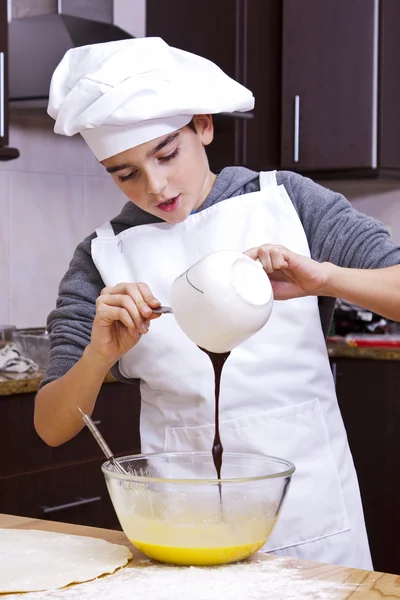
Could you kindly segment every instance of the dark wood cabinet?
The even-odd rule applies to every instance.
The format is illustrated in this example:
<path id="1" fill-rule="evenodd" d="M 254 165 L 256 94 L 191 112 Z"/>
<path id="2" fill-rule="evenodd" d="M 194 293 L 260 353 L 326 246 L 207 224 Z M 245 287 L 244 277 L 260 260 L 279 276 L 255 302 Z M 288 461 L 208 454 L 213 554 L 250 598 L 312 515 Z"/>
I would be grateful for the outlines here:
<path id="1" fill-rule="evenodd" d="M 400 169 L 400 150 L 398 142 L 400 122 L 396 113 L 400 100 L 400 84 L 397 76 L 400 66 L 399 38 L 400 22 L 400 2 L 394 0 L 283 0 L 282 79 L 282 138 L 281 167 L 303 172 L 328 173 L 361 175 L 392 174 L 392 170 Z"/>
<path id="2" fill-rule="evenodd" d="M 37 435 L 33 427 L 34 393 L 0 396 L 0 512 L 102 527 L 120 528 L 107 491 L 101 465 L 105 460 L 104 455 L 86 427 L 73 439 L 57 448 L 48 447 Z M 106 383 L 101 388 L 92 417 L 115 455 L 127 455 L 140 453 L 139 421 L 140 417 L 140 393 L 139 386 L 120 383 Z"/>
<path id="3" fill-rule="evenodd" d="M 245 125 L 245 137 L 243 161 L 244 165 L 257 171 L 279 168 L 280 164 L 281 134 L 281 75 L 282 11 L 281 0 L 247 0 L 243 18 L 246 26 L 245 33 L 245 49 L 246 77 L 244 83 L 253 93 L 255 97 L 254 119 L 247 121 Z"/>
<path id="4" fill-rule="evenodd" d="M 86 427 L 73 439 L 59 447 L 51 448 L 44 443 L 36 433 L 33 426 L 34 394 L 19 394 L 0 398 L 0 456 L 10 458 L 0 461 L 0 478 L 42 470 L 84 461 L 99 459 L 104 456 Z M 140 439 L 138 426 L 140 411 L 140 392 L 138 386 L 119 383 L 109 383 L 102 386 L 92 418 L 116 456 L 140 452 Z"/>
<path id="5" fill-rule="evenodd" d="M 318 177 L 396 176 L 400 175 L 400 120 L 397 115 L 400 102 L 400 81 L 398 75 L 400 68 L 400 2 L 396 0 L 237 0 L 204 0 L 199 11 L 193 13 L 191 3 L 184 0 L 147 0 L 147 36 L 161 36 L 171 45 L 202 55 L 218 64 L 225 72 L 253 91 L 256 101 L 252 119 L 214 116 L 216 137 L 208 152 L 212 169 L 217 170 L 227 165 L 244 165 L 255 170 L 282 168 L 301 172 Z"/>
<path id="6" fill-rule="evenodd" d="M 375 570 L 400 574 L 400 555 L 398 549 L 398 540 L 400 536 L 400 513 L 398 509 L 400 490 L 400 404 L 399 400 L 400 378 L 400 365 L 399 361 L 338 358 L 330 360 L 336 382 L 337 394 L 358 476 L 373 561 Z"/>
<path id="7" fill-rule="evenodd" d="M 8 35 L 7 0 L 0 0 L 0 146 L 8 146 L 8 62 L 7 58 L 8 46 Z"/>
<path id="8" fill-rule="evenodd" d="M 146 7 L 146 32 L 149 37 L 157 36 L 161 37 L 170 45 L 202 56 L 217 63 L 229 76 L 236 78 L 239 70 L 236 47 L 238 34 L 237 29 L 236 0 L 221 0 L 217 3 L 213 0 L 204 0 L 201 5 L 200 13 L 193 9 L 193 4 L 184 0 L 171 0 L 167 2 L 160 0 L 148 0 Z M 240 164 L 243 122 L 238 119 L 223 118 L 215 120 L 215 139 L 207 151 L 211 165 L 218 170 L 227 164 Z"/>
<path id="9" fill-rule="evenodd" d="M 380 33 L 379 76 L 378 84 L 379 88 L 378 109 L 378 149 L 379 167 L 389 170 L 400 170 L 400 121 L 398 108 L 400 104 L 400 81 L 397 75 L 400 71 L 400 5 L 398 0 L 381 0 L 380 23 L 379 29 Z"/>
<path id="10" fill-rule="evenodd" d="M 115 529 L 120 529 L 119 523 L 111 502 L 100 466 L 105 460 L 85 462 L 78 464 L 35 472 L 28 474 L 0 479 L 0 513 L 13 514 L 35 518 L 66 522 Z"/>
<path id="11" fill-rule="evenodd" d="M 19 154 L 18 149 L 9 147 L 9 128 L 8 87 L 9 76 L 8 53 L 8 4 L 7 0 L 0 0 L 0 161 L 5 161 L 18 158 Z"/>
<path id="12" fill-rule="evenodd" d="M 229 75 L 250 89 L 257 99 L 253 119 L 244 114 L 240 117 L 214 115 L 215 139 L 207 150 L 212 170 L 217 170 L 230 165 L 243 165 L 256 170 L 274 168 L 279 165 L 280 153 L 280 104 L 281 0 L 203 0 L 197 9 L 193 10 L 192 3 L 185 0 L 147 0 L 146 11 L 146 36 L 158 36 L 163 38 L 168 44 L 210 59 Z"/>

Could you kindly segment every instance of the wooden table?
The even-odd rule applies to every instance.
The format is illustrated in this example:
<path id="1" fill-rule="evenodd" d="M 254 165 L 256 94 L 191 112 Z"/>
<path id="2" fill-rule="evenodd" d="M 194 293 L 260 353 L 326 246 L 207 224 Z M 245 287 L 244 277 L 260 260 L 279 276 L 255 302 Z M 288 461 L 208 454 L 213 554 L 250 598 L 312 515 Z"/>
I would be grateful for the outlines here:
<path id="1" fill-rule="evenodd" d="M 351 584 L 352 588 L 351 592 L 340 593 L 340 600 L 391 600 L 400 599 L 400 576 L 357 569 L 345 568 L 331 565 L 287 558 L 281 568 L 294 568 L 298 569 L 302 577 L 322 581 L 335 582 L 339 584 Z M 104 539 L 110 542 L 127 546 L 132 552 L 134 559 L 129 564 L 127 568 L 134 568 L 138 558 L 143 556 L 132 546 L 122 532 L 63 523 L 47 521 L 15 516 L 0 514 L 0 528 L 35 529 L 69 534 L 84 535 Z M 270 556 L 271 560 L 282 560 L 282 558 Z"/>

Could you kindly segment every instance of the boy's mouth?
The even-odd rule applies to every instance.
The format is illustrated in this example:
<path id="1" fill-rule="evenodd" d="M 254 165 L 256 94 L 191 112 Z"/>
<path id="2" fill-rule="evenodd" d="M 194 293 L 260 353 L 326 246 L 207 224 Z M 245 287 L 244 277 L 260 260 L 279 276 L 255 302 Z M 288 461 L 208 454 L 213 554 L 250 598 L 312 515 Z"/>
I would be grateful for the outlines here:
<path id="1" fill-rule="evenodd" d="M 178 207 L 180 198 L 180 195 L 177 196 L 169 199 L 158 204 L 157 207 L 165 212 L 170 212 L 174 210 Z"/>

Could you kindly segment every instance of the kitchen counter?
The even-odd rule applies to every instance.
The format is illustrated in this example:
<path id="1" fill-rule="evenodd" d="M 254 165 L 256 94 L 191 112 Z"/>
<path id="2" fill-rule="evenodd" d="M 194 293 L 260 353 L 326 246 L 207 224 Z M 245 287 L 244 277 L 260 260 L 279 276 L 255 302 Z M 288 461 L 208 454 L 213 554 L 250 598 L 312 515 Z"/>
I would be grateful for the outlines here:
<path id="1" fill-rule="evenodd" d="M 39 387 L 40 383 L 43 379 L 45 374 L 43 371 L 34 371 L 36 372 L 24 373 L 12 373 L 0 372 L 0 397 L 3 396 L 28 393 L 32 392 L 36 393 Z M 108 373 L 103 383 L 109 383 L 117 381 L 110 373 Z"/>
<path id="2" fill-rule="evenodd" d="M 330 358 L 339 358 L 362 359 L 385 360 L 387 361 L 400 360 L 400 347 L 389 348 L 391 347 L 365 347 L 351 346 L 342 341 L 337 342 L 328 342 L 327 346 L 328 348 L 328 354 Z"/>
<path id="3" fill-rule="evenodd" d="M 400 348 L 358 347 L 352 347 L 340 340 L 327 343 L 329 358 L 371 359 L 376 360 L 400 360 Z M 13 373 L 4 373 L 0 372 L 0 396 L 5 396 L 9 395 L 33 392 L 37 392 L 40 383 L 44 377 L 44 372 L 36 372 L 19 374 Z M 109 372 L 104 381 L 105 383 L 114 382 L 117 380 Z"/>
<path id="4" fill-rule="evenodd" d="M 319 582 L 323 585 L 329 584 L 329 596 L 336 600 L 380 600 L 384 598 L 388 600 L 400 599 L 400 588 L 398 576 L 394 575 L 356 569 L 345 568 L 336 566 L 292 559 L 284 559 L 271 555 L 263 555 L 263 560 L 273 563 L 271 567 L 271 572 L 276 578 L 276 569 L 289 573 L 296 572 L 296 577 L 302 580 Z M 35 529 L 69 534 L 84 535 L 104 539 L 110 542 L 127 546 L 132 551 L 133 560 L 123 569 L 154 568 L 154 577 L 152 586 L 156 585 L 156 573 L 161 576 L 164 567 L 147 561 L 141 562 L 142 555 L 132 547 L 122 532 L 63 523 L 54 522 L 0 514 L 0 528 Z M 171 597 L 178 600 L 182 597 L 179 593 L 179 586 L 173 588 Z M 327 590 L 321 588 L 322 596 L 316 594 L 311 597 L 328 597 Z M 16 599 L 23 596 L 14 594 L 3 597 Z M 204 585 L 207 585 L 207 572 L 203 567 L 204 579 Z M 254 597 L 261 598 L 262 585 Z M 232 567 L 238 571 L 241 567 L 240 563 Z M 254 564 L 254 577 L 258 569 Z M 248 595 L 245 600 L 252 600 L 252 596 Z M 109 577 L 118 577 L 118 573 Z M 215 571 L 210 569 L 210 576 Z M 177 584 L 176 574 L 173 579 Z M 159 592 L 166 592 L 161 588 Z M 219 600 L 223 600 L 222 593 Z M 186 574 L 190 569 L 185 569 Z M 303 597 L 299 591 L 299 597 Z"/>
<path id="5" fill-rule="evenodd" d="M 36 371 L 34 372 L 22 373 L 0 372 L 0 396 L 24 393 L 35 392 L 37 391 L 40 383 L 44 377 L 44 371 Z"/>

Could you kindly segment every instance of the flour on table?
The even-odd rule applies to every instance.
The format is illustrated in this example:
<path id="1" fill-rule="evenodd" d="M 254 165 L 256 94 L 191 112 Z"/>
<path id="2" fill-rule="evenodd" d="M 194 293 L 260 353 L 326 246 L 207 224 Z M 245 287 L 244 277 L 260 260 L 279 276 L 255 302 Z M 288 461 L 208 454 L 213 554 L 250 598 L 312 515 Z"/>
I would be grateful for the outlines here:
<path id="1" fill-rule="evenodd" d="M 302 578 L 301 571 L 295 568 L 285 568 L 285 559 L 270 559 L 261 553 L 249 560 L 231 565 L 215 567 L 176 567 L 158 564 L 146 560 L 138 561 L 112 575 L 83 584 L 51 592 L 26 594 L 21 600 L 132 600 L 143 598 L 162 600 L 337 600 L 344 600 L 357 586 Z M 6 597 L 1 599 L 17 600 L 16 596 Z"/>
<path id="2" fill-rule="evenodd" d="M 27 592 L 60 588 L 75 582 L 86 582 L 101 575 L 112 573 L 118 568 L 125 565 L 133 555 L 125 546 L 110 543 L 105 540 L 83 536 L 71 535 L 35 530 L 0 529 L 0 594 L 11 592 Z M 41 591 L 40 597 L 45 597 Z"/>

